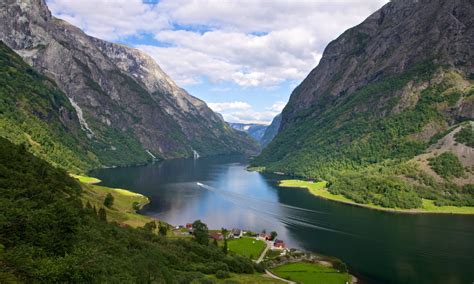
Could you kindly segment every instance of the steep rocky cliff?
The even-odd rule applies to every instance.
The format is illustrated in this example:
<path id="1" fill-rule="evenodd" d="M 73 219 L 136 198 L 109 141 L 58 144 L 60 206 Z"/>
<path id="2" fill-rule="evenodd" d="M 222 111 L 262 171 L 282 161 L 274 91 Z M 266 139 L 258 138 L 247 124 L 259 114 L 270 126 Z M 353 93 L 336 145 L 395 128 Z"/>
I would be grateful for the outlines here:
<path id="1" fill-rule="evenodd" d="M 474 2 L 467 0 L 442 1 L 438 0 L 393 0 L 355 27 L 348 30 L 327 46 L 319 64 L 293 92 L 289 101 L 283 111 L 279 132 L 254 163 L 265 166 L 272 171 L 280 171 L 301 176 L 323 178 L 330 181 L 334 192 L 344 194 L 357 202 L 379 204 L 384 206 L 409 208 L 421 206 L 418 196 L 443 199 L 450 196 L 457 201 L 452 204 L 463 204 L 466 199 L 453 197 L 464 190 L 453 185 L 453 178 L 447 178 L 442 186 L 436 187 L 436 182 L 432 180 L 418 166 L 405 162 L 421 154 L 458 124 L 474 118 Z M 465 175 L 472 175 L 472 168 L 464 162 Z M 474 206 L 474 194 L 468 195 L 468 199 Z M 406 199 L 414 202 L 403 203 Z M 466 158 L 458 157 L 461 162 Z"/>
<path id="2" fill-rule="evenodd" d="M 275 116 L 271 123 L 266 129 L 264 134 L 260 141 L 262 147 L 266 147 L 273 139 L 277 134 L 280 127 L 281 121 L 281 114 L 277 114 L 279 115 Z"/>
<path id="3" fill-rule="evenodd" d="M 194 149 L 202 155 L 208 155 L 228 153 L 253 153 L 259 147 L 244 135 L 233 130 L 216 114 L 210 110 L 204 102 L 190 95 L 174 83 L 149 56 L 137 50 L 88 36 L 76 27 L 52 16 L 43 0 L 5 0 L 0 5 L 0 39 L 17 53 L 36 70 L 54 80 L 69 99 L 77 114 L 83 130 L 95 146 L 93 150 L 103 165 L 115 165 L 146 161 L 149 157 L 147 150 L 156 157 L 167 158 L 189 156 Z"/>

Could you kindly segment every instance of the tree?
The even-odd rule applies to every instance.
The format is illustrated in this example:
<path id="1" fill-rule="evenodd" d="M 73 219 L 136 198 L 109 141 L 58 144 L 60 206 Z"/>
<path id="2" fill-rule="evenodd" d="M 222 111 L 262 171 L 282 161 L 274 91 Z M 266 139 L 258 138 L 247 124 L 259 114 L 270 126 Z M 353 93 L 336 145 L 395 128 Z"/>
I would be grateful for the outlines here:
<path id="1" fill-rule="evenodd" d="M 224 244 L 222 250 L 224 254 L 227 254 L 228 252 L 228 247 L 227 240 L 228 230 L 225 228 L 221 228 L 221 232 L 223 236 L 224 242 Z"/>
<path id="2" fill-rule="evenodd" d="M 166 236 L 167 234 L 168 228 L 165 224 L 161 224 L 161 222 L 159 228 L 159 234 L 162 236 Z"/>
<path id="3" fill-rule="evenodd" d="M 104 208 L 102 207 L 101 207 L 98 212 L 99 219 L 106 222 L 107 220 L 106 212 Z"/>
<path id="4" fill-rule="evenodd" d="M 146 223 L 143 228 L 147 231 L 152 233 L 157 227 L 155 221 L 151 221 L 151 222 Z"/>
<path id="5" fill-rule="evenodd" d="M 208 229 L 207 225 L 199 220 L 197 220 L 192 224 L 193 226 L 193 233 L 196 241 L 200 244 L 204 245 L 208 245 L 209 244 Z"/>
<path id="6" fill-rule="evenodd" d="M 275 240 L 277 236 L 278 235 L 276 231 L 272 231 L 270 234 L 271 238 L 271 240 Z"/>
<path id="7" fill-rule="evenodd" d="M 218 247 L 218 244 L 217 239 L 213 239 L 213 245 L 217 247 Z"/>
<path id="8" fill-rule="evenodd" d="M 111 208 L 112 207 L 114 202 L 114 198 L 111 193 L 108 193 L 105 198 L 103 203 L 107 208 Z"/>

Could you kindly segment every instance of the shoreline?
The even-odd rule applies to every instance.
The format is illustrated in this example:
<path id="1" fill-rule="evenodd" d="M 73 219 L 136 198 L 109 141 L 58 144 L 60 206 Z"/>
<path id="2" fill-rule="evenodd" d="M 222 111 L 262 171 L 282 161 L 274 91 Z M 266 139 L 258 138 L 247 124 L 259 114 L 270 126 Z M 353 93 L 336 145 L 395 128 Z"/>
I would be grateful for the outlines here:
<path id="1" fill-rule="evenodd" d="M 158 219 L 139 213 L 144 207 L 151 202 L 147 196 L 125 189 L 119 188 L 115 188 L 99 185 L 98 184 L 102 181 L 94 177 L 79 175 L 69 174 L 80 183 L 83 190 L 81 197 L 84 203 L 88 202 L 99 208 L 104 207 L 111 222 L 114 221 L 125 226 L 140 227 L 151 221 L 159 221 Z M 107 193 L 113 194 L 115 200 L 112 208 L 106 208 L 101 202 Z"/>
<path id="2" fill-rule="evenodd" d="M 369 204 L 363 204 L 357 203 L 341 195 L 336 195 L 329 192 L 325 186 L 325 181 L 317 183 L 307 181 L 293 179 L 291 180 L 281 180 L 277 183 L 279 187 L 288 188 L 299 188 L 307 190 L 312 195 L 327 200 L 340 203 L 347 205 L 389 213 L 408 214 L 440 214 L 463 215 L 474 215 L 474 207 L 463 206 L 459 207 L 455 206 L 435 206 L 433 200 L 422 199 L 423 205 L 434 209 L 418 208 L 414 209 L 386 208 L 381 206 Z M 320 186 L 323 182 L 324 186 Z"/>

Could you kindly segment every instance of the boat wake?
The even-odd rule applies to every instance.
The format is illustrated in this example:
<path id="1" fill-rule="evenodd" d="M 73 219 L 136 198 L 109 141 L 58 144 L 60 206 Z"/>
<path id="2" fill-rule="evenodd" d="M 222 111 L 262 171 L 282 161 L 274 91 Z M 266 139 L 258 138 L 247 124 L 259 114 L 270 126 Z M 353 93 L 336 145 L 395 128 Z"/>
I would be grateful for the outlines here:
<path id="1" fill-rule="evenodd" d="M 314 214 L 318 214 L 318 216 L 324 215 L 328 215 L 328 213 L 320 211 L 288 205 L 261 199 L 249 197 L 245 195 L 229 191 L 218 189 L 200 182 L 196 182 L 198 187 L 217 194 L 229 201 L 237 205 L 242 206 L 258 213 L 262 218 L 266 219 L 270 216 L 270 219 L 277 220 L 286 225 L 291 226 L 302 226 L 327 231 L 343 234 L 352 235 L 352 234 L 338 230 L 332 229 L 317 222 L 318 217 L 315 218 Z"/>

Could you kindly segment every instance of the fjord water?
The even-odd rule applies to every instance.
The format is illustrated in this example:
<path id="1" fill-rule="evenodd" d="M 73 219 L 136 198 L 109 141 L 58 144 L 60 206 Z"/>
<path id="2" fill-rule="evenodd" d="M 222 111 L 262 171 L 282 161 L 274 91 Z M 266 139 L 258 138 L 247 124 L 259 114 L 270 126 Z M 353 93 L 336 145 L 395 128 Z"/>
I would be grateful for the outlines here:
<path id="1" fill-rule="evenodd" d="M 99 170 L 91 173 L 103 180 L 104 185 L 126 188 L 143 194 L 151 198 L 151 202 L 141 213 L 161 219 L 174 225 L 185 224 L 201 218 L 211 228 L 240 228 L 258 231 L 264 229 L 278 232 L 278 236 L 290 246 L 341 258 L 358 275 L 368 283 L 474 283 L 474 216 L 413 214 L 394 214 L 345 205 L 314 197 L 305 190 L 277 187 L 277 181 L 283 177 L 246 171 L 247 160 L 240 156 L 219 156 L 195 160 L 189 159 L 171 160 L 145 166 Z M 197 182 L 204 184 L 198 187 Z"/>

